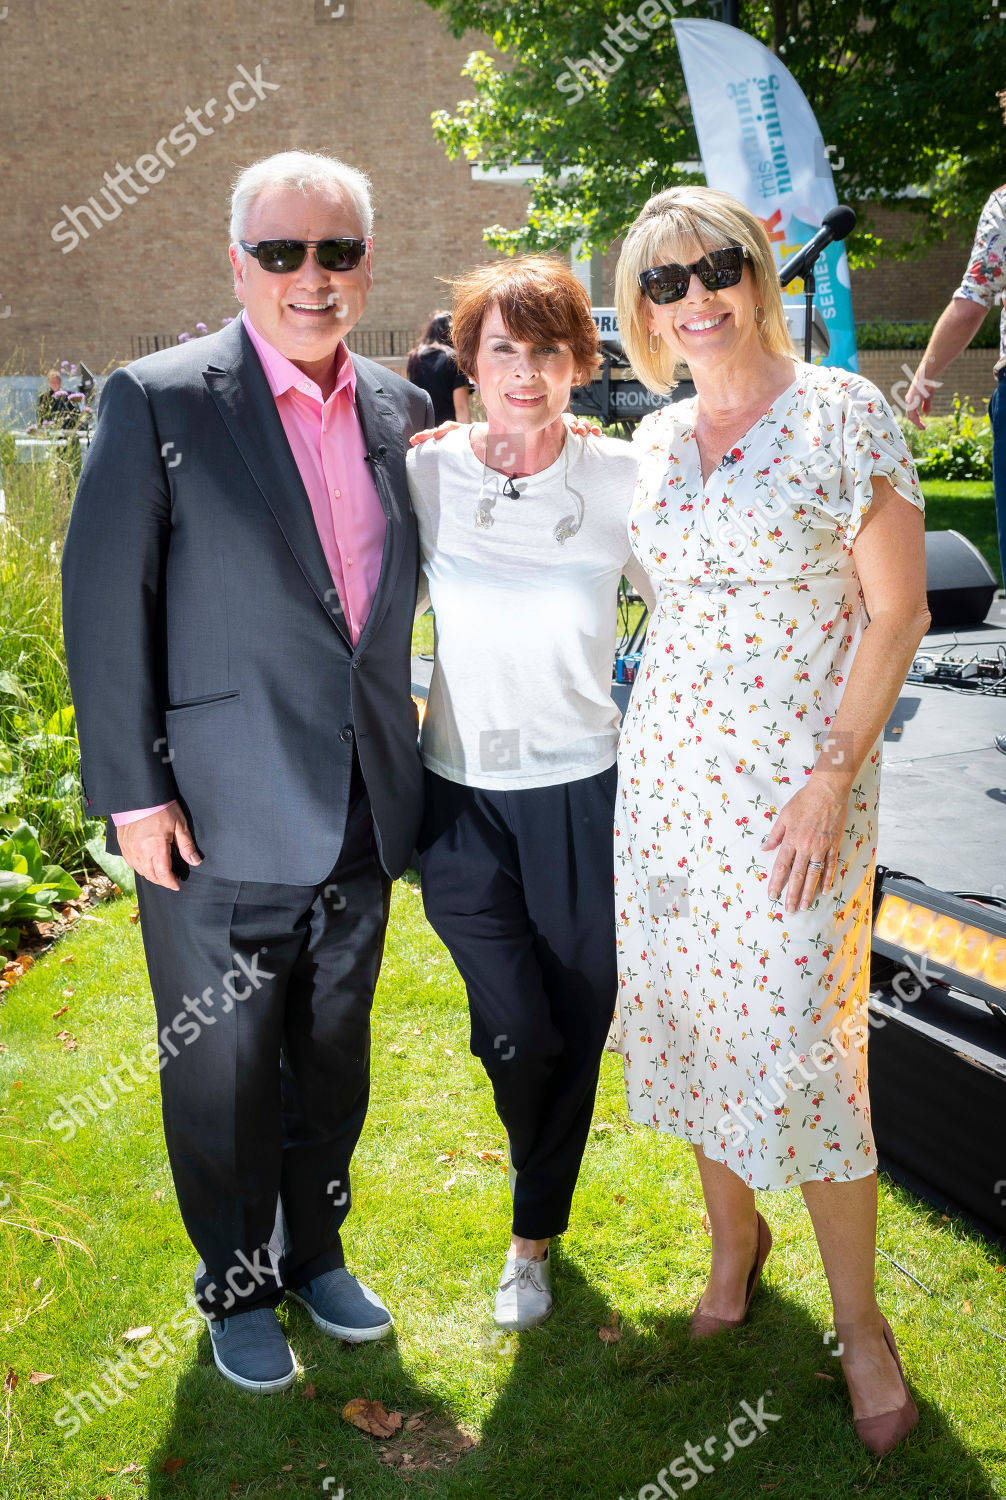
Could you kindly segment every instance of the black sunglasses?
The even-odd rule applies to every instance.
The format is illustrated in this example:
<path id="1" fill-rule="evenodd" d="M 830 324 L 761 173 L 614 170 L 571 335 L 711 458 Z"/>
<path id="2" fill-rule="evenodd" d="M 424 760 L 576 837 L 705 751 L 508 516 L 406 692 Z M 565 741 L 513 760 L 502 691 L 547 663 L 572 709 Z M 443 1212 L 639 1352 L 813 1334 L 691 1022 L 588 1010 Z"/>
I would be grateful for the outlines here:
<path id="1" fill-rule="evenodd" d="M 367 246 L 367 240 L 344 238 L 330 238 L 313 241 L 286 239 L 266 239 L 254 244 L 239 240 L 242 249 L 255 256 L 262 268 L 269 272 L 280 274 L 296 271 L 302 266 L 309 248 L 314 248 L 321 268 L 328 272 L 350 271 L 358 266 Z"/>
<path id="2" fill-rule="evenodd" d="M 740 283 L 745 259 L 750 259 L 750 253 L 743 246 L 735 245 L 712 251 L 691 265 L 672 263 L 651 268 L 639 273 L 638 282 L 646 296 L 657 305 L 665 305 L 681 299 L 687 294 L 692 274 L 696 275 L 705 288 L 712 291 L 729 288 Z"/>

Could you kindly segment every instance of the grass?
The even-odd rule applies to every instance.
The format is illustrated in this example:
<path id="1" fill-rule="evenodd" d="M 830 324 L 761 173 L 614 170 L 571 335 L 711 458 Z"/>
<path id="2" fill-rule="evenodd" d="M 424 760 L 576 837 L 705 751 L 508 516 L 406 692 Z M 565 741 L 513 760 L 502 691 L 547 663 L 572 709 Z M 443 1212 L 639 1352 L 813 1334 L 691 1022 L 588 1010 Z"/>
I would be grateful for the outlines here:
<path id="1" fill-rule="evenodd" d="M 908 1446 L 877 1465 L 854 1440 L 842 1376 L 823 1339 L 830 1322 L 826 1287 L 799 1194 L 761 1195 L 777 1241 L 747 1327 L 734 1337 L 698 1346 L 686 1340 L 687 1315 L 703 1284 L 708 1255 L 696 1174 L 688 1148 L 626 1121 L 619 1059 L 608 1056 L 570 1229 L 555 1252 L 556 1313 L 545 1327 L 518 1336 L 495 1333 L 490 1300 L 507 1241 L 508 1192 L 503 1168 L 477 1154 L 504 1146 L 487 1081 L 467 1049 L 467 1018 L 460 978 L 424 920 L 416 888 L 399 882 L 374 1018 L 373 1101 L 355 1164 L 354 1207 L 346 1237 L 351 1266 L 385 1296 L 397 1319 L 394 1341 L 353 1348 L 325 1339 L 296 1305 L 280 1313 L 304 1371 L 292 1391 L 266 1399 L 241 1394 L 215 1374 L 205 1331 L 171 1339 L 175 1350 L 113 1408 L 70 1437 L 54 1425 L 55 1414 L 100 1374 L 100 1359 L 125 1353 L 124 1331 L 148 1323 L 158 1330 L 183 1316 L 195 1261 L 177 1211 L 162 1140 L 154 1074 L 66 1139 L 46 1125 L 59 1097 L 93 1085 L 122 1052 L 134 1060 L 154 1029 L 139 934 L 125 900 L 99 908 L 96 921 L 82 923 L 5 996 L 0 1064 L 0 1282 L 0 1363 L 19 1377 L 0 1409 L 0 1494 L 11 1500 L 87 1500 L 140 1495 L 188 1500 L 345 1493 L 346 1499 L 529 1500 L 633 1497 L 691 1442 L 699 1446 L 761 1397 L 780 1421 L 695 1489 L 704 1500 L 848 1500 L 960 1500 L 1006 1493 L 1001 1401 L 1006 1376 L 1004 1274 L 998 1251 L 883 1180 L 880 1245 L 937 1293 L 932 1298 L 882 1259 L 878 1294 L 897 1334 L 923 1418 Z M 426 1428 L 388 1446 L 423 1458 L 473 1437 L 475 1446 L 455 1463 L 414 1473 L 379 1462 L 381 1444 L 341 1420 L 342 1406 L 365 1393 L 406 1414 L 425 1411 Z M 607 1344 L 597 1331 L 617 1312 L 622 1339 Z M 65 1028 L 78 1044 L 69 1052 L 55 1034 Z M 55 1377 L 31 1386 L 32 1370 Z"/>
<path id="2" fill-rule="evenodd" d="M 926 530 L 957 530 L 970 540 L 984 556 L 1001 586 L 1003 582 L 998 548 L 993 488 L 990 482 L 925 480 L 922 485 L 926 506 Z"/>

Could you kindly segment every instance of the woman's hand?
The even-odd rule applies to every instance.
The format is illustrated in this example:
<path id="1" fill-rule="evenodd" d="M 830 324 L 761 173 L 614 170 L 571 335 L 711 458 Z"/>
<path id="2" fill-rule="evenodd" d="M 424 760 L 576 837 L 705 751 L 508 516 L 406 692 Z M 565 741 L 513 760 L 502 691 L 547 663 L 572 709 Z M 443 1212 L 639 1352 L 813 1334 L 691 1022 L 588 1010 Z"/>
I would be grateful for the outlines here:
<path id="1" fill-rule="evenodd" d="M 409 440 L 411 446 L 417 446 L 431 439 L 438 440 L 462 424 L 455 421 L 446 421 L 433 429 L 425 429 L 414 434 Z"/>
<path id="2" fill-rule="evenodd" d="M 567 411 L 563 413 L 563 419 L 569 431 L 577 436 L 601 435 L 602 429 L 597 423 L 585 417 L 578 417 Z"/>
<path id="3" fill-rule="evenodd" d="M 812 776 L 806 785 L 785 804 L 763 844 L 765 850 L 779 850 L 770 875 L 769 897 L 778 900 L 786 886 L 785 909 L 790 913 L 810 908 L 817 886 L 821 895 L 830 889 L 836 872 L 850 789 L 848 778 L 833 772 Z"/>

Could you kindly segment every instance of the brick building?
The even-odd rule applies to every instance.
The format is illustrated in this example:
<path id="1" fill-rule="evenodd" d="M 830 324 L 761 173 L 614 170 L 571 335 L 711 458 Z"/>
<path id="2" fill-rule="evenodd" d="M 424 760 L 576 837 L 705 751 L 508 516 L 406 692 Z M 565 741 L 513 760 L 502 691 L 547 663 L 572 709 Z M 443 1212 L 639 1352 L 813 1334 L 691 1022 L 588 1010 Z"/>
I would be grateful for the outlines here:
<path id="1" fill-rule="evenodd" d="M 0 138 L 3 142 L 3 203 L 9 243 L 19 248 L 14 268 L 0 267 L 0 371 L 34 373 L 56 358 L 83 359 L 96 373 L 203 320 L 211 330 L 236 310 L 226 249 L 229 187 L 237 168 L 273 151 L 296 146 L 333 152 L 368 171 L 375 188 L 375 284 L 356 346 L 376 353 L 396 331 L 398 344 L 449 296 L 439 280 L 491 257 L 481 235 L 488 223 L 518 224 L 524 217 L 525 189 L 510 182 L 474 180 L 468 164 L 448 161 L 429 128 L 431 110 L 452 107 L 469 89 L 460 72 L 469 50 L 485 38 L 453 39 L 439 15 L 418 0 L 288 0 L 274 7 L 250 0 L 69 0 L 57 6 L 40 0 L 9 0 L 0 23 Z M 958 282 L 968 252 L 970 225 L 924 259 L 852 274 L 856 318 L 908 319 L 934 317 Z M 594 261 L 593 300 L 613 301 L 614 253 Z"/>
<path id="2" fill-rule="evenodd" d="M 275 6 L 249 0 L 72 0 L 56 6 L 40 0 L 9 0 L 0 27 L 0 139 L 3 143 L 3 199 L 8 243 L 19 246 L 17 269 L 1 267 L 0 369 L 34 371 L 56 356 L 83 360 L 96 372 L 132 354 L 138 336 L 174 336 L 202 319 L 211 330 L 236 309 L 227 254 L 229 190 L 237 169 L 274 151 L 296 147 L 333 152 L 368 172 L 375 186 L 374 285 L 364 325 L 373 330 L 412 330 L 449 297 L 438 281 L 487 258 L 481 226 L 494 221 L 521 222 L 527 193 L 520 187 L 472 182 L 470 166 L 448 161 L 429 128 L 431 110 L 454 106 L 467 89 L 459 73 L 471 46 L 450 36 L 439 16 L 418 0 L 284 0 Z"/>

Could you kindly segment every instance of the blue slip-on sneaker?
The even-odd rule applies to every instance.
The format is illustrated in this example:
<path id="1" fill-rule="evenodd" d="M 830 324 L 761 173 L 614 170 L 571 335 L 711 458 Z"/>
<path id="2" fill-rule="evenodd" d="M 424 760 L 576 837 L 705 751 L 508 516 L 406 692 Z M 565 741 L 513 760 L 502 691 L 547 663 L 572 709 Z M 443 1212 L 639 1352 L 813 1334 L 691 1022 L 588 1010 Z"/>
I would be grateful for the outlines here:
<path id="1" fill-rule="evenodd" d="M 261 1394 L 273 1393 L 287 1389 L 293 1384 L 297 1373 L 295 1358 L 272 1308 L 255 1308 L 246 1312 L 217 1321 L 208 1320 L 214 1363 L 222 1375 L 241 1389 Z"/>
<path id="2" fill-rule="evenodd" d="M 394 1326 L 391 1315 L 378 1296 L 344 1268 L 337 1268 L 321 1274 L 297 1289 L 287 1288 L 287 1295 L 302 1303 L 308 1310 L 314 1323 L 326 1334 L 353 1343 L 377 1340 L 389 1334 Z"/>

